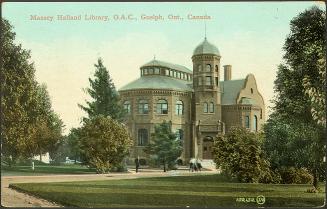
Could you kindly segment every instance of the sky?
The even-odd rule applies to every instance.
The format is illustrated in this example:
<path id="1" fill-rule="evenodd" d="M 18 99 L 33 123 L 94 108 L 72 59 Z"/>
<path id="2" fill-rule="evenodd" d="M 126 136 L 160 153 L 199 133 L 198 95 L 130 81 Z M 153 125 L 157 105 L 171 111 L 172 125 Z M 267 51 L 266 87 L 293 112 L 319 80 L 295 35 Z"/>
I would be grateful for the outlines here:
<path id="1" fill-rule="evenodd" d="M 283 45 L 287 36 L 290 32 L 290 21 L 300 13 L 316 4 L 325 11 L 325 4 L 318 1 L 300 2 L 194 2 L 176 3 L 160 2 L 130 2 L 120 3 L 116 2 L 40 3 L 2 2 L 2 16 L 10 22 L 16 35 L 16 43 L 21 44 L 24 49 L 31 50 L 31 61 L 35 64 L 37 82 L 46 84 L 51 98 L 53 109 L 59 114 L 65 125 L 65 133 L 68 133 L 70 128 L 80 126 L 81 118 L 86 115 L 78 106 L 91 98 L 82 90 L 89 86 L 88 78 L 93 76 L 98 57 L 102 58 L 117 89 L 134 80 L 140 76 L 139 67 L 156 57 L 156 59 L 182 65 L 192 69 L 192 54 L 195 47 L 203 41 L 206 33 L 208 41 L 218 47 L 221 55 L 221 67 L 228 64 L 232 65 L 232 79 L 241 79 L 251 72 L 255 76 L 259 91 L 263 95 L 268 115 L 271 111 L 271 100 L 274 96 L 273 83 L 276 77 L 277 67 L 283 60 Z M 81 16 L 81 20 L 59 20 L 58 15 Z M 210 15 L 211 19 L 188 19 L 189 15 L 196 16 Z M 162 16 L 164 20 L 142 19 L 141 16 Z M 108 16 L 109 20 L 88 20 L 92 16 Z M 30 19 L 35 15 L 39 17 L 53 17 L 52 21 Z M 114 19 L 116 17 L 132 17 L 132 20 Z M 168 19 L 169 15 L 178 16 L 183 19 Z M 220 73 L 221 81 L 223 78 L 223 69 Z"/>

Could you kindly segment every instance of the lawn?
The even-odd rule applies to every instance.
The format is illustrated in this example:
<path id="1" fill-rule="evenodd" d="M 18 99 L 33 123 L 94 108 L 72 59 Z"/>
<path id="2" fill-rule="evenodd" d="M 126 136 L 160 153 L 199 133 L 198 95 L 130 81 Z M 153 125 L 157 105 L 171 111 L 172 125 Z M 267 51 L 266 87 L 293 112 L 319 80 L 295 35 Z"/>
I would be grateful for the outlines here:
<path id="1" fill-rule="evenodd" d="M 76 164 L 56 165 L 40 164 L 36 164 L 33 172 L 30 165 L 16 165 L 11 167 L 2 165 L 1 170 L 1 174 L 4 175 L 30 175 L 51 174 L 94 174 L 96 173 L 95 169 L 91 169 L 85 166 L 80 165 Z"/>
<path id="2" fill-rule="evenodd" d="M 14 188 L 61 204 L 66 206 L 89 207 L 184 207 L 188 206 L 193 207 L 268 207 L 307 207 L 322 206 L 324 203 L 325 192 L 316 194 L 305 192 L 311 185 L 274 185 L 237 183 L 228 181 L 217 173 L 216 175 L 175 176 L 167 177 L 145 178 L 123 180 L 116 180 L 77 182 L 51 183 L 33 183 L 15 184 L 10 186 Z M 260 205 L 255 202 L 243 202 L 237 201 L 237 198 L 250 198 L 245 200 L 252 201 L 262 194 L 265 198 L 265 203 Z M 324 184 L 320 186 L 324 189 Z"/>

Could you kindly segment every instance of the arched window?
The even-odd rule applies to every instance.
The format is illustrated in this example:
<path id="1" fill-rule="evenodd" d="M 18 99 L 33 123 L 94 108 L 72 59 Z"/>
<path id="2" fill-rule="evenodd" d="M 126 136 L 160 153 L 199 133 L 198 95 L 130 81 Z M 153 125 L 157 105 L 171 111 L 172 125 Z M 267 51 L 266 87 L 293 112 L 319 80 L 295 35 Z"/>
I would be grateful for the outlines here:
<path id="1" fill-rule="evenodd" d="M 208 113 L 208 103 L 207 104 L 205 101 L 204 106 L 203 108 L 205 109 L 203 109 L 204 113 Z"/>
<path id="2" fill-rule="evenodd" d="M 212 113 L 214 112 L 214 103 L 212 102 L 210 102 L 209 107 L 209 112 Z"/>
<path id="3" fill-rule="evenodd" d="M 251 94 L 253 94 L 253 88 L 251 88 Z"/>
<path id="4" fill-rule="evenodd" d="M 245 128 L 250 128 L 250 117 L 249 116 L 245 116 Z"/>
<path id="5" fill-rule="evenodd" d="M 157 106 L 157 113 L 160 114 L 168 114 L 168 104 L 166 100 L 162 99 L 160 99 L 159 101 L 158 99 Z"/>
<path id="6" fill-rule="evenodd" d="M 125 101 L 123 105 L 124 106 L 124 110 L 125 110 L 127 114 L 130 114 L 131 110 L 131 106 L 130 101 Z"/>
<path id="7" fill-rule="evenodd" d="M 254 115 L 254 129 L 257 133 L 258 130 L 257 117 L 258 116 Z"/>
<path id="8" fill-rule="evenodd" d="M 138 110 L 139 114 L 148 114 L 149 110 L 148 102 L 145 100 L 140 100 L 138 104 Z"/>
<path id="9" fill-rule="evenodd" d="M 218 65 L 215 65 L 215 71 L 218 72 Z"/>
<path id="10" fill-rule="evenodd" d="M 211 66 L 212 65 L 208 64 L 206 66 L 206 72 L 211 72 Z"/>
<path id="11" fill-rule="evenodd" d="M 183 102 L 179 100 L 179 101 L 176 102 L 176 110 L 175 108 L 176 112 L 175 110 L 177 116 L 178 115 L 183 115 Z"/>
<path id="12" fill-rule="evenodd" d="M 202 70 L 202 65 L 198 65 L 198 71 L 201 72 Z"/>
<path id="13" fill-rule="evenodd" d="M 138 146 L 144 146 L 148 144 L 148 133 L 147 129 L 139 129 L 138 132 Z"/>

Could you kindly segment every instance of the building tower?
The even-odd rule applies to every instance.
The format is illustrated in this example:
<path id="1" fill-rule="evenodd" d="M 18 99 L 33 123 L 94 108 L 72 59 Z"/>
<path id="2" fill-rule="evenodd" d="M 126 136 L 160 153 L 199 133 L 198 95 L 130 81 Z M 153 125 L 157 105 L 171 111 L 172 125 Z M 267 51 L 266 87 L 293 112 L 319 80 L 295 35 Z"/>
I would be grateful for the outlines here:
<path id="1" fill-rule="evenodd" d="M 219 80 L 220 80 L 220 60 L 221 56 L 217 47 L 207 41 L 206 37 L 203 42 L 196 47 L 193 53 L 192 59 L 193 65 L 193 82 L 195 101 L 195 112 L 194 116 L 195 122 L 195 129 L 193 145 L 194 153 L 194 157 L 197 157 L 201 159 L 212 159 L 212 146 L 214 137 L 219 133 L 223 132 L 222 128 L 223 126 L 221 122 L 221 96 Z"/>

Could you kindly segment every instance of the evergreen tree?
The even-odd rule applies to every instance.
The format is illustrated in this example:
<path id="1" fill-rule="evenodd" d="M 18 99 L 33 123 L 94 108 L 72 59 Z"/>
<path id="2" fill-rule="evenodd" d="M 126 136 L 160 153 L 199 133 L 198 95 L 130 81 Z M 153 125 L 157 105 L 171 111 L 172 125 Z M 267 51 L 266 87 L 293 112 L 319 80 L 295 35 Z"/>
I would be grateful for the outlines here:
<path id="1" fill-rule="evenodd" d="M 171 167 L 173 166 L 182 153 L 183 148 L 182 145 L 181 141 L 177 138 L 175 133 L 172 132 L 171 128 L 171 124 L 168 123 L 164 121 L 164 122 L 155 126 L 155 131 L 156 132 L 152 133 L 150 143 L 146 146 L 145 151 L 147 154 L 152 155 L 156 155 L 156 156 L 159 161 L 164 167 L 164 172 L 166 172 L 166 166 Z"/>
<path id="2" fill-rule="evenodd" d="M 83 109 L 88 115 L 89 120 L 90 119 L 96 116 L 102 115 L 106 117 L 109 116 L 113 119 L 122 120 L 124 113 L 122 105 L 119 102 L 119 97 L 118 93 L 106 67 L 104 66 L 101 58 L 99 58 L 98 63 L 94 65 L 96 68 L 94 75 L 94 79 L 89 78 L 90 87 L 84 90 L 92 97 L 93 101 L 86 101 L 86 106 L 79 104 L 79 107 Z"/>

